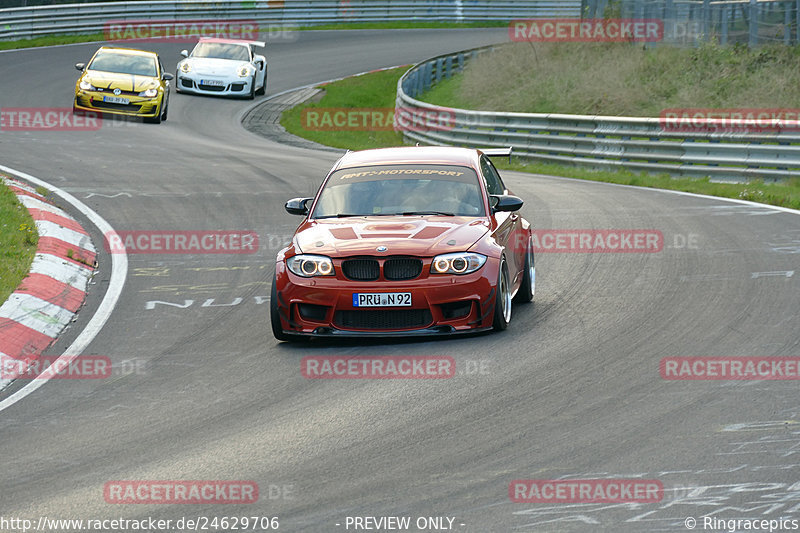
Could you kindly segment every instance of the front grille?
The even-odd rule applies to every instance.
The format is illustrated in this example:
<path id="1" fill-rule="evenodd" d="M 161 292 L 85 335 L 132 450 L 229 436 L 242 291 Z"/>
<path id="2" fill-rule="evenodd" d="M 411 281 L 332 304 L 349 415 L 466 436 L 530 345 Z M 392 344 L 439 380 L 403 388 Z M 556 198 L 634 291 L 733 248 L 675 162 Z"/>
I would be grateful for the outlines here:
<path id="1" fill-rule="evenodd" d="M 243 91 L 245 86 L 245 84 L 243 83 L 234 83 L 232 84 L 231 85 L 231 91 Z"/>
<path id="2" fill-rule="evenodd" d="M 336 312 L 334 316 L 334 322 L 339 328 L 348 329 L 382 330 L 423 328 L 432 322 L 432 315 L 428 309 L 414 309 L 392 310 L 370 309 L 372 310 L 341 310 Z"/>
<path id="3" fill-rule="evenodd" d="M 414 258 L 389 258 L 384 264 L 384 277 L 388 280 L 396 281 L 413 279 L 419 276 L 422 271 L 422 261 Z"/>
<path id="4" fill-rule="evenodd" d="M 202 90 L 217 92 L 222 92 L 226 90 L 225 86 L 212 85 L 200 84 L 197 86 Z"/>
<path id="5" fill-rule="evenodd" d="M 141 109 L 139 105 L 127 104 L 121 104 L 115 103 L 105 102 L 101 100 L 92 100 L 92 105 L 97 108 L 115 110 L 125 111 L 130 112 L 137 112 Z"/>
<path id="6" fill-rule="evenodd" d="M 359 281 L 373 281 L 378 279 L 380 275 L 380 267 L 378 261 L 374 259 L 364 258 L 356 258 L 343 261 L 342 266 L 342 270 L 345 276 L 349 279 Z"/>

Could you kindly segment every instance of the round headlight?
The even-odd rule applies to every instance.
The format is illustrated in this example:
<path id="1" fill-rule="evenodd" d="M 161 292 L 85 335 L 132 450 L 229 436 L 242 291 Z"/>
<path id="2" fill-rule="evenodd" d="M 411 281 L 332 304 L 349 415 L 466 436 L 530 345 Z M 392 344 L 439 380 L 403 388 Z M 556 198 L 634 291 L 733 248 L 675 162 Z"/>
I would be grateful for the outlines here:
<path id="1" fill-rule="evenodd" d="M 192 68 L 190 63 L 188 62 L 182 62 L 179 67 L 180 71 L 184 73 L 188 73 L 191 72 Z"/>
<path id="2" fill-rule="evenodd" d="M 317 263 L 313 261 L 306 260 L 301 262 L 301 269 L 304 274 L 308 276 L 314 275 L 317 271 Z"/>
<path id="3" fill-rule="evenodd" d="M 438 258 L 433 264 L 435 270 L 439 273 L 444 273 L 448 271 L 449 267 L 449 261 L 444 258 Z"/>
<path id="4" fill-rule="evenodd" d="M 239 77 L 248 77 L 250 74 L 250 69 L 248 65 L 243 65 L 238 68 L 237 73 Z"/>
<path id="5" fill-rule="evenodd" d="M 332 263 L 328 262 L 320 262 L 316 264 L 317 271 L 320 275 L 325 276 L 329 275 L 333 272 L 333 267 Z"/>
<path id="6" fill-rule="evenodd" d="M 451 268 L 457 273 L 462 273 L 466 270 L 468 266 L 468 262 L 462 257 L 457 257 L 452 260 L 451 264 Z"/>

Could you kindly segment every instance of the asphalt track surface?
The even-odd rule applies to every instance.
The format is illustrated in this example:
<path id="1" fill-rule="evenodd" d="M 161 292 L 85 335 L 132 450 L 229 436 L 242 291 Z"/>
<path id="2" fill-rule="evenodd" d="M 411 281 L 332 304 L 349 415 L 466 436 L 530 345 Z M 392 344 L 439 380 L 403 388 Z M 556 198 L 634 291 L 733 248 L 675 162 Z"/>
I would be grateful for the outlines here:
<path id="1" fill-rule="evenodd" d="M 269 332 L 267 302 L 275 252 L 300 220 L 282 211 L 285 199 L 313 193 L 337 155 L 277 145 L 243 130 L 238 121 L 251 102 L 173 94 L 168 121 L 161 125 L 109 122 L 96 132 L 0 132 L 0 163 L 58 185 L 90 206 L 117 230 L 257 230 L 262 247 L 256 255 L 131 255 L 123 296 L 106 325 L 84 353 L 109 356 L 117 366 L 126 361 L 137 370 L 98 380 L 54 380 L 0 413 L 0 517 L 93 519 L 252 516 L 279 517 L 282 531 L 346 531 L 347 516 L 451 517 L 456 531 L 683 531 L 686 516 L 719 518 L 800 519 L 800 391 L 796 381 L 665 381 L 659 376 L 659 360 L 671 356 L 800 356 L 800 216 L 778 210 L 652 190 L 505 172 L 506 183 L 527 202 L 522 212 L 539 228 L 654 228 L 664 233 L 664 251 L 646 254 L 549 253 L 537 255 L 538 287 L 535 305 L 516 306 L 507 332 L 446 340 L 278 344 Z M 274 42 L 269 48 L 269 94 L 315 82 L 504 40 L 504 29 L 319 32 L 302 33 L 295 42 Z M 0 53 L 0 104 L 4 107 L 69 107 L 76 73 L 72 64 L 89 59 L 95 44 Z M 513 479 L 639 478 L 661 480 L 665 496 L 657 504 L 512 504 L 507 491 Z M 457 376 L 440 380 L 307 380 L 300 375 L 300 359 L 307 355 L 446 355 L 456 359 Z M 114 480 L 251 480 L 260 484 L 260 501 L 247 505 L 107 504 L 103 484 Z M 108 282 L 109 255 L 102 253 L 101 268 L 79 319 L 51 351 L 59 354 L 92 315 Z M 171 71 L 184 44 L 155 46 Z"/>

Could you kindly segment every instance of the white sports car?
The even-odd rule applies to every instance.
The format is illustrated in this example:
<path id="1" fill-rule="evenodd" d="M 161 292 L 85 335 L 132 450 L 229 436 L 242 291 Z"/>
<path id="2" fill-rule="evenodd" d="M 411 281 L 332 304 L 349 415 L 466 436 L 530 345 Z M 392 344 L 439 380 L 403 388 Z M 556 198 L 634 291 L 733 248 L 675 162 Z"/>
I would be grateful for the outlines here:
<path id="1" fill-rule="evenodd" d="M 267 77 L 267 62 L 265 56 L 255 54 L 254 47 L 265 47 L 265 42 L 214 38 L 201 38 L 190 54 L 185 49 L 180 54 L 185 57 L 177 65 L 177 76 L 176 91 L 190 93 L 227 96 L 241 96 L 251 99 L 256 95 L 263 95 L 266 89 Z"/>

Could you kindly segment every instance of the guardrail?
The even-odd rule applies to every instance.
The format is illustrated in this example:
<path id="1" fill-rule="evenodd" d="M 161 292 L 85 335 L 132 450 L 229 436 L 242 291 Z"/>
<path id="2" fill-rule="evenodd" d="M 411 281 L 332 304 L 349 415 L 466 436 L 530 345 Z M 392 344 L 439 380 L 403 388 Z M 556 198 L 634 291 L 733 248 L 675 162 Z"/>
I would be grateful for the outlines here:
<path id="1" fill-rule="evenodd" d="M 516 18 L 580 17 L 581 0 L 299 0 L 266 0 L 252 1 L 230 0 L 146 1 L 70 4 L 0 9 L 0 40 L 25 39 L 41 36 L 62 34 L 101 33 L 109 21 L 138 21 L 155 20 L 194 21 L 247 20 L 263 26 L 288 24 L 303 26 L 341 23 L 403 21 L 443 21 L 447 22 L 506 21 Z"/>
<path id="2" fill-rule="evenodd" d="M 547 162 L 585 165 L 597 168 L 623 167 L 637 171 L 663 172 L 678 176 L 701 177 L 709 176 L 718 180 L 740 180 L 744 178 L 781 179 L 800 175 L 800 131 L 751 133 L 702 131 L 698 132 L 665 131 L 659 118 L 600 116 L 557 114 L 490 112 L 441 107 L 414 99 L 441 80 L 461 71 L 470 60 L 491 48 L 484 48 L 436 57 L 415 65 L 398 81 L 395 116 L 406 139 L 423 144 L 475 147 L 513 147 L 515 156 Z"/>

